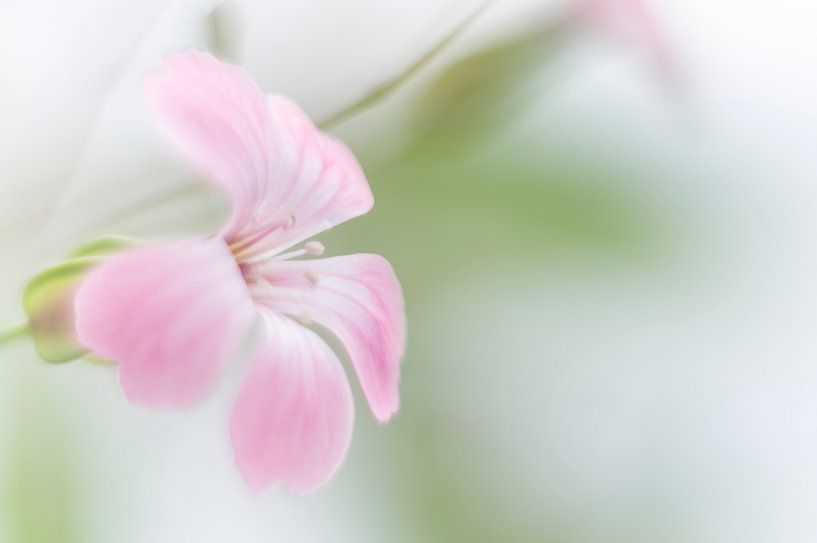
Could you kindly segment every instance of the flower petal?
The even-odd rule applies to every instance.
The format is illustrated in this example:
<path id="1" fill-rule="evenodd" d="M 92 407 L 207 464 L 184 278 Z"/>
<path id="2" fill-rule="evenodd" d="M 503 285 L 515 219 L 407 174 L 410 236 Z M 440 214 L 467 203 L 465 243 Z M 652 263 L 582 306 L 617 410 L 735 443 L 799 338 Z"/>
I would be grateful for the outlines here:
<path id="1" fill-rule="evenodd" d="M 352 397 L 348 381 L 335 354 L 315 333 L 285 317 L 264 311 L 267 336 L 253 360 L 238 397 L 231 420 L 231 431 L 237 462 L 247 481 L 254 490 L 260 491 L 280 481 L 296 492 L 307 493 L 326 482 L 339 466 L 349 446 L 354 418 Z"/>
<path id="2" fill-rule="evenodd" d="M 265 95 L 246 71 L 201 52 L 192 50 L 167 56 L 164 70 L 149 77 L 146 82 L 146 92 L 157 116 L 172 138 L 198 169 L 227 190 L 233 201 L 233 217 L 222 234 L 229 243 L 246 241 L 245 248 L 255 253 L 279 251 L 335 225 L 365 213 L 371 209 L 373 198 L 366 179 L 355 157 L 342 143 L 320 132 L 296 105 L 285 98 Z"/>
<path id="3" fill-rule="evenodd" d="M 387 421 L 399 408 L 399 364 L 404 353 L 406 332 L 404 303 L 401 287 L 390 264 L 381 256 L 370 254 L 359 254 L 314 260 L 273 262 L 265 266 L 264 275 L 269 283 L 268 288 L 255 287 L 251 292 L 257 301 L 279 311 L 299 318 L 316 321 L 330 330 L 340 339 L 348 353 L 359 377 L 373 414 L 381 422 Z"/>
<path id="4" fill-rule="evenodd" d="M 240 237 L 251 240 L 260 233 L 264 234 L 263 240 L 255 249 L 277 252 L 348 220 L 366 213 L 372 208 L 374 201 L 368 182 L 355 156 L 342 142 L 318 130 L 304 112 L 293 102 L 283 96 L 270 96 L 268 100 L 273 122 L 280 137 L 279 152 L 281 156 L 280 168 L 269 186 L 269 192 L 256 208 L 256 217 L 251 226 L 241 233 Z M 270 226 L 286 225 L 271 231 Z"/>
<path id="5" fill-rule="evenodd" d="M 80 287 L 75 300 L 77 334 L 80 342 L 98 355 L 119 364 L 119 377 L 126 396 L 134 403 L 156 406 L 185 406 L 195 403 L 210 391 L 223 367 L 245 336 L 256 314 L 238 266 L 222 240 L 210 240 L 161 244 L 142 247 L 121 253 L 94 269 Z"/>

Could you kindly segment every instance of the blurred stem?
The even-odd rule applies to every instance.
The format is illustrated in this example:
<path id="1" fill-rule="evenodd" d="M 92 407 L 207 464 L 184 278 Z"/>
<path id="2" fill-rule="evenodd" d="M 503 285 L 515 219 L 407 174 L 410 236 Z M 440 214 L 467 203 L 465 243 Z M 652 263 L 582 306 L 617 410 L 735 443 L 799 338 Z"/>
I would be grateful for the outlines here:
<path id="1" fill-rule="evenodd" d="M 110 214 L 110 215 L 96 223 L 96 228 L 102 228 L 118 221 L 130 218 L 137 215 L 142 212 L 167 202 L 181 199 L 195 193 L 206 186 L 206 182 L 194 181 L 185 181 L 178 186 L 167 191 L 148 198 L 134 205 L 123 208 Z"/>
<path id="2" fill-rule="evenodd" d="M 28 335 L 29 331 L 29 324 L 27 320 L 25 320 L 0 329 L 0 345 L 12 342 L 17 339 Z"/>
<path id="3" fill-rule="evenodd" d="M 426 51 L 402 72 L 378 85 L 374 89 L 357 101 L 316 124 L 321 128 L 325 129 L 333 127 L 358 113 L 375 105 L 387 97 L 403 84 L 411 78 L 434 59 L 443 51 L 476 20 L 479 15 L 494 1 L 488 0 L 481 4 L 466 18 L 439 41 Z"/>

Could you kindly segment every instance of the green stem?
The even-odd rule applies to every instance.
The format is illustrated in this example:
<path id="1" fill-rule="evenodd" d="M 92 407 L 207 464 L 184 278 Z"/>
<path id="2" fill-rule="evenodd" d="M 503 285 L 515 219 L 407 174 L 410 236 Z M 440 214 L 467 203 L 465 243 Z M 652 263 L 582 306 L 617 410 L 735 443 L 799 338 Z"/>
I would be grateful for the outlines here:
<path id="1" fill-rule="evenodd" d="M 400 73 L 378 85 L 368 93 L 357 101 L 316 124 L 321 128 L 328 129 L 342 122 L 360 112 L 373 106 L 383 100 L 427 65 L 443 51 L 476 20 L 481 13 L 494 1 L 488 0 L 478 6 L 472 13 L 440 40 L 421 55 L 416 60 Z"/>
<path id="2" fill-rule="evenodd" d="M 13 342 L 13 341 L 29 334 L 29 324 L 27 320 L 0 329 L 0 345 Z"/>
<path id="3" fill-rule="evenodd" d="M 95 228 L 100 229 L 119 221 L 136 216 L 143 212 L 170 201 L 178 200 L 195 193 L 206 186 L 205 183 L 194 181 L 183 181 L 180 185 L 160 194 L 148 198 L 134 205 L 122 208 L 96 223 Z"/>

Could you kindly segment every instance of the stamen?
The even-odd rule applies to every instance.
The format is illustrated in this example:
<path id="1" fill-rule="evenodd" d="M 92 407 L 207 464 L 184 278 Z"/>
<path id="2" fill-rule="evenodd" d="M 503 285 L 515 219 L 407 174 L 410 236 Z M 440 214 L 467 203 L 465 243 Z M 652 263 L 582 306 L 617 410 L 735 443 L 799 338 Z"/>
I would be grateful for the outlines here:
<path id="1" fill-rule="evenodd" d="M 321 242 L 317 241 L 310 241 L 305 244 L 304 249 L 306 253 L 312 255 L 319 256 L 323 254 L 325 250 L 325 246 Z"/>
<path id="2" fill-rule="evenodd" d="M 273 294 L 276 290 L 275 288 L 269 280 L 261 274 L 255 270 L 253 270 L 253 274 L 247 277 L 248 281 L 248 286 L 253 299 L 265 298 Z"/>
<path id="3" fill-rule="evenodd" d="M 319 281 L 318 277 L 315 273 L 310 270 L 306 270 L 304 273 L 305 278 L 313 285 L 317 285 Z"/>
<path id="4" fill-rule="evenodd" d="M 282 261 L 298 257 L 307 254 L 317 256 L 323 254 L 325 250 L 325 246 L 321 243 L 317 241 L 311 241 L 306 243 L 302 249 L 294 250 L 283 254 L 275 255 L 275 251 L 270 251 L 257 254 L 244 255 L 244 259 L 240 257 L 243 255 L 236 255 L 237 259 L 246 264 L 253 264 L 266 261 Z"/>
<path id="5" fill-rule="evenodd" d="M 258 243 L 265 239 L 278 229 L 288 229 L 295 225 L 295 218 L 291 214 L 284 223 L 270 224 L 266 225 L 251 231 L 244 236 L 230 244 L 230 249 L 238 260 L 244 255 L 252 254 L 253 250 Z"/>
<path id="6" fill-rule="evenodd" d="M 298 321 L 302 324 L 306 326 L 311 325 L 313 322 L 312 318 L 306 310 L 304 310 L 298 317 Z"/>

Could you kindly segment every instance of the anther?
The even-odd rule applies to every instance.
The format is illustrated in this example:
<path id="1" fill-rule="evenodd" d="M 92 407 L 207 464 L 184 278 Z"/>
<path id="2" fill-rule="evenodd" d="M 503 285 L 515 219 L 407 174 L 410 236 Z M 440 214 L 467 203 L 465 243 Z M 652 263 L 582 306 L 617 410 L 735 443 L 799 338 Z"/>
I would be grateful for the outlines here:
<path id="1" fill-rule="evenodd" d="M 311 317 L 308 313 L 309 312 L 303 311 L 298 317 L 298 321 L 302 324 L 306 326 L 310 325 L 314 322 L 313 321 Z"/>
<path id="2" fill-rule="evenodd" d="M 319 256 L 323 254 L 325 250 L 325 248 L 323 244 L 317 241 L 309 241 L 304 246 L 304 250 L 306 254 L 314 255 Z"/>
<path id="3" fill-rule="evenodd" d="M 310 270 L 306 270 L 304 273 L 305 278 L 313 285 L 317 285 L 319 280 L 318 276 L 315 273 Z"/>

